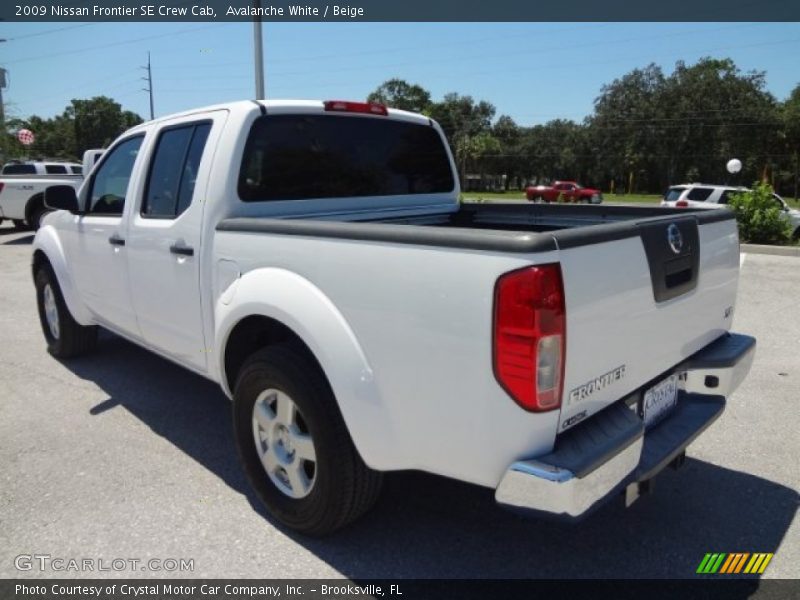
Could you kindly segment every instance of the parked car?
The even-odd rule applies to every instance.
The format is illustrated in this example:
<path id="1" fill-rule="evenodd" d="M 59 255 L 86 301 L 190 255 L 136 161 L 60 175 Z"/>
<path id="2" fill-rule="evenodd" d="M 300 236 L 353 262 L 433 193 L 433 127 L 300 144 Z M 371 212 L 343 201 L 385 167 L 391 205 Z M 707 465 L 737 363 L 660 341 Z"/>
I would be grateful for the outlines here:
<path id="1" fill-rule="evenodd" d="M 35 236 L 32 269 L 41 326 L 49 353 L 63 360 L 94 349 L 99 325 L 218 383 L 232 400 L 234 437 L 243 469 L 259 498 L 276 518 L 291 528 L 317 536 L 336 530 L 364 513 L 378 497 L 382 472 L 416 469 L 491 488 L 501 506 L 572 520 L 582 516 L 623 491 L 630 503 L 666 465 L 682 465 L 686 447 L 722 413 L 727 398 L 744 378 L 754 357 L 755 339 L 730 332 L 737 287 L 739 259 L 735 220 L 728 211 L 528 204 L 461 204 L 455 164 L 440 126 L 427 117 L 370 103 L 271 100 L 231 103 L 156 119 L 127 130 L 103 155 L 77 194 L 72 186 L 49 187 L 44 196 L 51 213 Z"/>
<path id="2" fill-rule="evenodd" d="M 49 162 L 11 162 L 5 164 L 0 175 L 0 224 L 5 219 L 11 219 L 17 229 L 29 228 L 38 229 L 44 216 L 51 211 L 43 203 L 44 191 L 51 186 L 67 185 L 77 189 L 83 181 L 83 174 L 88 174 L 105 151 L 101 149 L 88 149 L 83 154 L 82 164 Z"/>
<path id="3" fill-rule="evenodd" d="M 601 203 L 603 198 L 602 193 L 598 190 L 590 188 L 585 188 L 573 181 L 557 181 L 551 186 L 528 186 L 526 189 L 526 197 L 529 201 L 550 202 L 557 202 L 560 196 L 564 202 L 575 203 L 586 203 L 597 204 Z"/>
<path id="4" fill-rule="evenodd" d="M 21 161 L 8 161 L 3 167 L 0 175 L 73 175 L 82 176 L 82 165 L 76 163 L 64 162 Z"/>
<path id="5" fill-rule="evenodd" d="M 63 162 L 20 162 L 12 161 L 4 165 L 0 174 L 0 223 L 6 219 L 11 219 L 17 228 L 31 227 L 37 230 L 43 216 L 49 212 L 45 207 L 43 201 L 43 190 L 52 185 L 69 185 L 77 188 L 82 180 L 82 164 Z"/>
<path id="6" fill-rule="evenodd" d="M 724 207 L 729 201 L 732 194 L 749 191 L 748 188 L 696 183 L 690 183 L 672 186 L 666 191 L 661 202 L 661 206 L 675 208 L 694 208 L 707 209 Z M 791 223 L 793 239 L 800 239 L 800 210 L 790 208 L 786 202 L 777 194 L 773 194 L 773 198 L 784 214 L 786 219 Z"/>

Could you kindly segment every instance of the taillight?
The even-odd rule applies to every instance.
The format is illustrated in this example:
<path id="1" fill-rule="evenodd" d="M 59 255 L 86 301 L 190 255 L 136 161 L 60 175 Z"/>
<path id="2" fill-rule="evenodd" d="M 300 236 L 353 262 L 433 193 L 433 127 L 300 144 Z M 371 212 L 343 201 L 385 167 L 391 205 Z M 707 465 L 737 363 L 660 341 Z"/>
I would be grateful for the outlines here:
<path id="1" fill-rule="evenodd" d="M 324 109 L 327 111 L 346 112 L 372 114 L 386 116 L 388 115 L 387 107 L 381 104 L 364 102 L 336 101 L 324 101 Z"/>
<path id="2" fill-rule="evenodd" d="M 522 408 L 531 411 L 547 411 L 561 407 L 566 336 L 564 291 L 560 267 L 557 263 L 526 268 L 505 274 L 498 279 L 495 289 L 493 346 L 495 375 L 501 385 Z"/>
<path id="3" fill-rule="evenodd" d="M 688 201 L 684 200 L 678 200 L 675 204 L 676 207 L 683 208 L 689 207 L 689 205 Z"/>

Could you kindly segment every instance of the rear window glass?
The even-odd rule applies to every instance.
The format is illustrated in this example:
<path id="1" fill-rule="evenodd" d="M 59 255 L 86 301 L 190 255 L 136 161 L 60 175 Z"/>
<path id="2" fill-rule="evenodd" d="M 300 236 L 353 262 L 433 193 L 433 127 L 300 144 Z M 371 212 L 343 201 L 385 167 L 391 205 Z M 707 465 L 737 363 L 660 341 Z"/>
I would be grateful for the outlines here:
<path id="1" fill-rule="evenodd" d="M 70 168 L 72 173 L 74 174 L 78 174 L 78 175 L 82 174 L 83 170 L 82 166 L 71 166 Z"/>
<path id="2" fill-rule="evenodd" d="M 685 191 L 686 187 L 673 187 L 668 190 L 663 198 L 667 201 L 674 201 L 678 200 L 682 193 Z"/>
<path id="3" fill-rule="evenodd" d="M 698 188 L 700 187 L 691 189 L 687 196 L 687 199 L 693 201 L 705 201 L 710 196 L 713 191 L 713 188 Z"/>
<path id="4" fill-rule="evenodd" d="M 63 165 L 45 165 L 45 172 L 48 174 L 66 174 L 68 169 Z"/>
<path id="5" fill-rule="evenodd" d="M 259 201 L 420 194 L 450 192 L 454 187 L 454 179 L 445 145 L 436 130 L 431 126 L 380 118 L 358 117 L 335 115 L 268 115 L 257 120 L 253 125 L 246 144 L 238 185 L 239 195 L 243 201 Z"/>
<path id="6" fill-rule="evenodd" d="M 3 174 L 15 175 L 18 174 L 36 174 L 36 170 L 35 165 L 29 164 L 14 164 L 10 165 L 6 165 L 3 169 Z"/>

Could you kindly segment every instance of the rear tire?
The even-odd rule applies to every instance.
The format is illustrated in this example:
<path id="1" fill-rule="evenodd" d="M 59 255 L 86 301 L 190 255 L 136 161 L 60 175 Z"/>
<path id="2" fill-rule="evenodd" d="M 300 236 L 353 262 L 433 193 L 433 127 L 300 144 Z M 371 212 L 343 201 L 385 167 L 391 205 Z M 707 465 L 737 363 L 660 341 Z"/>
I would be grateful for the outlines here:
<path id="1" fill-rule="evenodd" d="M 357 519 L 373 505 L 379 494 L 382 478 L 380 473 L 367 467 L 353 444 L 328 383 L 318 366 L 303 350 L 289 344 L 278 344 L 258 351 L 245 362 L 238 375 L 234 393 L 233 410 L 234 432 L 238 453 L 248 480 L 270 514 L 287 526 L 301 533 L 316 536 L 330 534 Z"/>
<path id="2" fill-rule="evenodd" d="M 95 348 L 97 341 L 97 326 L 82 326 L 75 321 L 66 305 L 56 277 L 49 266 L 43 266 L 35 273 L 35 283 L 38 308 L 41 326 L 47 343 L 48 352 L 55 357 L 63 359 L 79 356 L 87 353 Z"/>

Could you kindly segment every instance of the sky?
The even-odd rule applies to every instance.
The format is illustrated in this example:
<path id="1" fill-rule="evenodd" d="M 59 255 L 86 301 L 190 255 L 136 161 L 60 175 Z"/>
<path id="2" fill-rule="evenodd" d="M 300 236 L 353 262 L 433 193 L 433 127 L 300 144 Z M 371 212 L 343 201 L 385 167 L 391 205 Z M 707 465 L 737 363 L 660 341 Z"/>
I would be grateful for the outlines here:
<path id="1" fill-rule="evenodd" d="M 425 87 L 436 101 L 451 91 L 493 103 L 499 115 L 508 114 L 520 125 L 528 126 L 558 118 L 580 120 L 590 114 L 601 87 L 631 70 L 654 62 L 670 73 L 677 59 L 692 63 L 702 56 L 731 57 L 742 71 L 766 70 L 768 90 L 782 101 L 800 81 L 800 23 L 269 23 L 263 23 L 266 93 L 268 98 L 363 99 L 387 78 L 398 77 Z M 150 50 L 156 116 L 226 101 L 255 97 L 252 23 L 8 23 L 0 25 L 0 65 L 8 70 L 10 86 L 3 91 L 7 117 L 53 116 L 62 112 L 71 99 L 107 95 L 146 119 L 150 115 L 143 68 Z"/>

